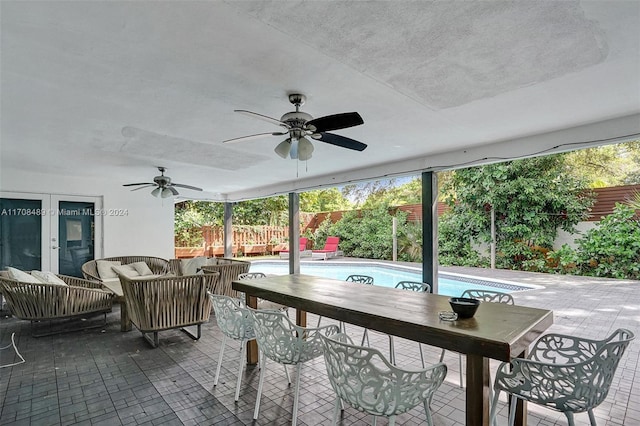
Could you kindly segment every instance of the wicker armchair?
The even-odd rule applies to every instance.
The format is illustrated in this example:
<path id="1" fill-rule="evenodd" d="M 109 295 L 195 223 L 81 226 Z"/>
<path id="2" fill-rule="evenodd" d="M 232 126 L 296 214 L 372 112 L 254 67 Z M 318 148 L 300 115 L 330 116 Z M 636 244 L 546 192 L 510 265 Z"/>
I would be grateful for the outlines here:
<path id="1" fill-rule="evenodd" d="M 240 297 L 240 293 L 232 289 L 232 281 L 236 280 L 240 274 L 248 272 L 251 265 L 251 262 L 225 258 L 218 258 L 216 265 L 206 265 L 202 267 L 202 271 L 206 274 L 219 272 L 220 278 L 215 293 L 236 298 Z"/>
<path id="2" fill-rule="evenodd" d="M 89 261 L 83 264 L 81 268 L 84 277 L 88 280 L 102 281 L 98 274 L 97 263 L 98 260 L 114 261 L 119 261 L 124 265 L 143 261 L 146 263 L 154 274 L 161 275 L 170 272 L 169 267 L 169 261 L 166 259 L 148 256 L 121 256 L 119 257 L 112 257 L 101 259 L 97 259 Z"/>
<path id="3" fill-rule="evenodd" d="M 106 323 L 106 313 L 111 311 L 114 297 L 113 293 L 103 290 L 100 283 L 63 275 L 58 275 L 67 285 L 26 283 L 9 278 L 4 272 L 0 272 L 0 289 L 4 294 L 11 313 L 18 318 L 31 321 L 31 332 L 34 337 L 40 337 L 61 332 L 75 331 L 79 329 L 64 329 L 56 332 L 35 334 L 33 326 L 33 322 L 46 321 L 70 318 L 102 313 L 104 317 L 104 323 L 92 326 L 96 327 L 103 327 Z M 83 329 L 92 327 L 83 327 Z"/>
<path id="4" fill-rule="evenodd" d="M 149 278 L 135 277 L 129 278 L 125 275 L 119 274 L 122 286 L 125 301 L 131 321 L 153 347 L 159 346 L 158 331 L 179 328 L 196 341 L 201 337 L 201 324 L 209 320 L 211 309 L 211 301 L 206 292 L 213 292 L 216 287 L 220 275 L 216 273 L 176 277 L 172 276 Z M 192 334 L 183 327 L 197 325 L 197 335 Z M 148 333 L 153 333 L 153 339 L 149 338 Z"/>

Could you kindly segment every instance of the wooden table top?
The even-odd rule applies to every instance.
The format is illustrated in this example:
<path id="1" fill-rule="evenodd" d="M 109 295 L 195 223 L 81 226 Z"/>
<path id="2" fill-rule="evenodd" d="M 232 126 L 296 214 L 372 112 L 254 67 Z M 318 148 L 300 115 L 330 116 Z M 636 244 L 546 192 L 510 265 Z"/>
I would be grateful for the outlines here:
<path id="1" fill-rule="evenodd" d="M 234 281 L 232 285 L 235 290 L 302 310 L 393 335 L 466 354 L 477 355 L 503 361 L 508 361 L 526 351 L 530 343 L 553 323 L 553 311 L 520 306 L 486 302 L 481 303 L 474 317 L 453 322 L 440 320 L 438 314 L 442 311 L 451 311 L 448 296 L 444 296 L 385 287 L 355 283 L 301 274 L 275 276 L 259 279 Z"/>

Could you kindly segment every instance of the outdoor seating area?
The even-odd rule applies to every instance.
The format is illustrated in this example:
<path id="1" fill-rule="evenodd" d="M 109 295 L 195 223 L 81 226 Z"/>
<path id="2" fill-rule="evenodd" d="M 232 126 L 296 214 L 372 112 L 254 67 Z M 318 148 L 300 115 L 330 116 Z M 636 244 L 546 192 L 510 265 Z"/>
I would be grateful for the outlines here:
<path id="1" fill-rule="evenodd" d="M 201 325 L 201 340 L 193 341 L 177 329 L 164 330 L 155 350 L 135 333 L 122 333 L 119 328 L 117 304 L 104 328 L 37 339 L 31 337 L 28 322 L 8 317 L 0 319 L 0 348 L 8 345 L 14 332 L 16 348 L 26 362 L 0 370 L 1 423 L 26 422 L 45 424 L 70 424 L 85 422 L 109 424 L 151 423 L 199 424 L 292 424 L 295 388 L 286 382 L 282 369 L 269 368 L 265 373 L 258 421 L 253 423 L 261 371 L 253 365 L 239 365 L 240 347 L 230 346 L 221 354 L 225 333 L 212 318 Z M 513 294 L 516 305 L 553 310 L 554 322 L 547 332 L 603 341 L 620 327 L 637 334 L 640 324 L 636 308 L 640 299 L 640 282 L 468 268 L 444 268 L 455 272 L 489 276 L 543 287 Z M 592 409 L 599 426 L 635 424 L 640 415 L 639 404 L 640 384 L 636 377 L 640 352 L 637 340 L 630 340 L 626 334 L 627 346 L 610 383 L 611 387 L 601 403 Z M 296 422 L 302 425 L 330 424 L 336 412 L 336 399 L 323 356 L 306 361 L 300 377 L 292 371 L 290 380 L 301 380 Z M 430 409 L 434 425 L 465 425 L 465 390 L 459 387 L 459 354 L 448 350 L 443 358 L 449 372 L 433 394 Z M 396 367 L 418 370 L 421 366 L 420 352 L 415 341 L 395 336 Z M 567 425 L 564 413 L 528 404 L 529 424 Z M 346 399 L 343 411 L 338 410 L 338 425 L 371 424 L 372 416 L 352 407 Z M 420 403 L 404 413 L 399 412 L 394 424 L 425 424 L 425 405 Z M 385 354 L 389 341 L 387 334 L 369 329 L 370 345 Z M 442 349 L 429 345 L 422 345 L 427 368 L 438 363 Z M 498 425 L 507 424 L 508 407 L 502 391 L 495 409 Z M 20 361 L 13 351 L 1 351 L 0 367 Z M 347 323 L 345 332 L 357 341 L 362 334 L 363 328 Z M 576 425 L 589 425 L 589 415 L 585 412 L 574 415 Z M 589 294 L 580 305 L 571 304 L 576 294 Z M 325 316 L 323 325 L 337 325 L 338 321 Z M 308 313 L 307 324 L 316 324 L 317 316 Z M 490 370 L 496 372 L 500 363 L 491 361 Z M 377 423 L 387 424 L 381 417 Z"/>

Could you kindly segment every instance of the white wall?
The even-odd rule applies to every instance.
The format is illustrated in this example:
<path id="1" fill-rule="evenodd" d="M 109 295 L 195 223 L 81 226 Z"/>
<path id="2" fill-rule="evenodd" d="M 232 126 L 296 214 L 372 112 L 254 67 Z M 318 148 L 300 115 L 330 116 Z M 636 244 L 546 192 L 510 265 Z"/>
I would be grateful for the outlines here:
<path id="1" fill-rule="evenodd" d="M 87 196 L 98 196 L 103 198 L 103 208 L 107 213 L 103 218 L 103 256 L 146 255 L 171 259 L 174 255 L 174 205 L 172 199 L 159 199 L 150 195 L 150 189 L 133 192 L 107 179 L 94 179 L 25 172 L 3 166 L 0 172 L 0 191 L 6 191 Z M 109 209 L 126 209 L 126 214 L 122 216 L 108 215 Z"/>
<path id="2" fill-rule="evenodd" d="M 585 222 L 580 222 L 575 226 L 576 230 L 573 234 L 567 232 L 560 229 L 558 229 L 558 233 L 554 241 L 553 248 L 558 250 L 562 245 L 567 244 L 574 249 L 577 248 L 577 243 L 576 245 L 575 240 L 582 237 L 587 231 L 596 227 L 597 222 L 587 221 L 583 221 Z"/>

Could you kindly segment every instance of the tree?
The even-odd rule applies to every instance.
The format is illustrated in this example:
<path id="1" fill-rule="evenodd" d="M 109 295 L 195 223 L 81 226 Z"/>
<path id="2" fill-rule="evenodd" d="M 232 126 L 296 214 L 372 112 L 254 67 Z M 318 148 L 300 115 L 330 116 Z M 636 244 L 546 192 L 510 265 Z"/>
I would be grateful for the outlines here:
<path id="1" fill-rule="evenodd" d="M 577 150 L 566 154 L 567 171 L 579 179 L 585 179 L 591 187 L 604 187 L 634 184 L 640 183 L 640 140 L 632 142 L 601 146 L 592 148 Z"/>
<path id="2" fill-rule="evenodd" d="M 449 195 L 447 201 L 455 218 L 454 229 L 461 240 L 462 247 L 467 247 L 467 242 L 490 243 L 491 209 L 495 210 L 496 225 L 497 267 L 530 270 L 544 270 L 545 254 L 551 249 L 559 228 L 569 232 L 574 231 L 574 226 L 586 217 L 594 201 L 593 194 L 585 188 L 585 182 L 567 173 L 563 155 L 551 155 L 459 170 L 455 172 L 446 190 Z M 448 254 L 455 258 L 454 252 Z"/>
<path id="3" fill-rule="evenodd" d="M 339 189 L 334 187 L 335 188 L 330 188 L 305 192 L 300 194 L 300 210 L 306 212 L 311 212 L 315 213 L 320 212 L 347 210 L 353 209 L 353 203 L 347 199 Z"/>

